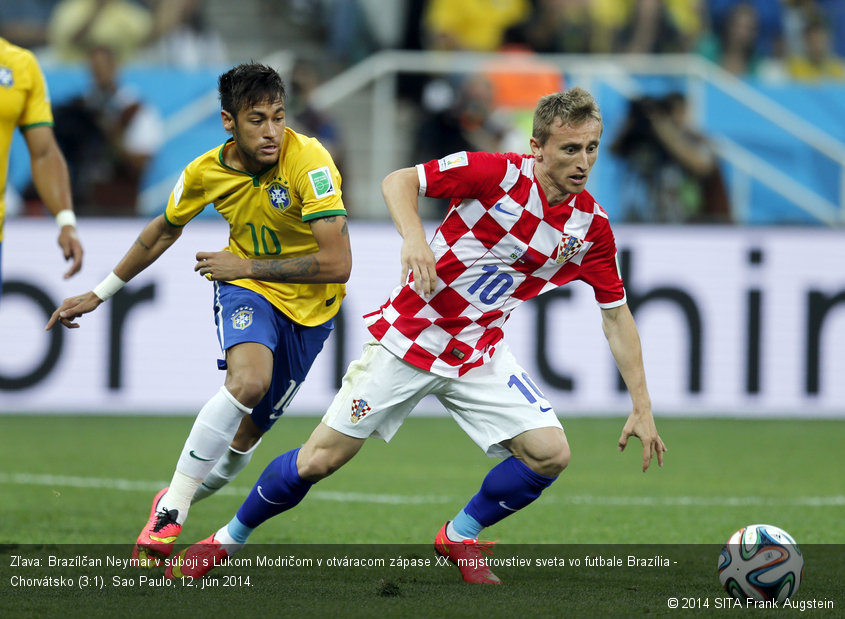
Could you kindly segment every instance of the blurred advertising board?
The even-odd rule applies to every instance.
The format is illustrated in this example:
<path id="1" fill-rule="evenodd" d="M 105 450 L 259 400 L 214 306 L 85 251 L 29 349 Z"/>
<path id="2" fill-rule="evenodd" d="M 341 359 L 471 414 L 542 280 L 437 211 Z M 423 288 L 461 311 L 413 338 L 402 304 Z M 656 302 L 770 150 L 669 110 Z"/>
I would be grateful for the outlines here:
<path id="1" fill-rule="evenodd" d="M 845 417 L 845 244 L 841 230 L 805 228 L 615 226 L 620 266 L 641 336 L 650 392 L 656 414 L 667 416 Z M 223 249 L 228 234 L 225 223 L 207 220 L 192 221 L 176 244 L 113 299 L 80 320 L 80 329 L 44 331 L 51 310 L 65 297 L 94 288 L 123 255 L 145 224 L 139 220 L 79 220 L 86 253 L 82 272 L 67 281 L 60 277 L 66 268 L 55 243 L 57 231 L 53 221 L 17 219 L 6 222 L 2 252 L 3 295 L 0 306 L 0 412 L 191 414 L 198 410 L 224 380 L 215 363 L 220 355 L 212 314 L 212 285 L 193 271 L 195 251 Z M 532 379 L 563 418 L 578 415 L 625 415 L 630 407 L 602 333 L 600 311 L 587 284 L 576 282 L 517 308 L 505 326 L 506 340 Z M 354 265 L 337 328 L 286 413 L 316 416 L 326 409 L 349 362 L 357 358 L 368 336 L 360 316 L 380 306 L 400 279 L 400 238 L 390 223 L 350 221 Z M 426 398 L 417 414 L 438 414 L 443 410 L 435 399 Z"/>

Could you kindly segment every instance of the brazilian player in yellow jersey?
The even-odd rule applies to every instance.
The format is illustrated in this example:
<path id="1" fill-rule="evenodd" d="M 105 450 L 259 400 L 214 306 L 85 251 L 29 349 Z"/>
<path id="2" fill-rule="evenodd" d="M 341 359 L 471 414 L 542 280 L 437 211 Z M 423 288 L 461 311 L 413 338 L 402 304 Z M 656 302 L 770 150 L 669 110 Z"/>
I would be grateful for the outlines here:
<path id="1" fill-rule="evenodd" d="M 82 265 L 83 250 L 76 232 L 76 221 L 73 209 L 69 177 L 66 162 L 53 134 L 53 117 L 46 82 L 35 57 L 31 52 L 0 38 L 0 261 L 2 256 L 3 225 L 5 217 L 5 193 L 11 145 L 15 129 L 19 128 L 26 142 L 30 157 L 32 177 L 38 193 L 49 212 L 55 216 L 60 229 L 58 243 L 66 260 L 72 260 L 71 266 L 65 274 L 65 279 L 79 271 Z"/>
<path id="2" fill-rule="evenodd" d="M 111 273 L 92 291 L 65 299 L 46 324 L 48 329 L 57 323 L 72 328 L 80 326 L 73 320 L 95 309 L 161 255 L 179 237 L 183 226 L 210 203 L 229 224 L 229 245 L 222 251 L 196 253 L 195 271 L 213 281 L 215 319 L 226 371 L 224 386 L 201 408 L 178 460 L 171 484 L 156 495 L 147 521 L 132 552 L 138 567 L 153 567 L 170 554 L 192 502 L 215 492 L 245 467 L 262 436 L 283 413 L 300 386 L 332 328 L 351 269 L 351 251 L 338 171 L 327 151 L 314 139 L 300 135 L 285 126 L 285 87 L 277 71 L 255 62 L 234 67 L 219 77 L 222 125 L 232 139 L 187 164 L 171 194 L 165 212 L 150 222 Z"/>

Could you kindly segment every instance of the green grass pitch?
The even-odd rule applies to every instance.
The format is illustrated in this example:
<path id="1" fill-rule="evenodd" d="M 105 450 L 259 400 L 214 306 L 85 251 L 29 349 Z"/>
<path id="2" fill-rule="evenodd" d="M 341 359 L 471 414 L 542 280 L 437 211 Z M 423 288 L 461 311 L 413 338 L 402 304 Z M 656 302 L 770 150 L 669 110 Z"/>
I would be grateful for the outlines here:
<path id="1" fill-rule="evenodd" d="M 495 570 L 506 583 L 500 588 L 463 584 L 455 567 L 408 569 L 339 566 L 331 572 L 292 567 L 222 567 L 212 573 L 232 581 L 200 592 L 157 585 L 108 586 L 101 591 L 11 587 L 13 575 L 49 576 L 49 568 L 12 568 L 12 555 L 42 557 L 62 551 L 83 554 L 101 544 L 107 553 L 126 556 L 147 515 L 152 494 L 167 482 L 193 419 L 185 417 L 124 417 L 0 416 L 0 497 L 0 616 L 39 616 L 53 604 L 64 609 L 69 595 L 75 600 L 67 614 L 119 614 L 130 607 L 137 616 L 154 615 L 168 604 L 188 604 L 199 612 L 205 604 L 225 615 L 247 607 L 255 617 L 290 612 L 302 616 L 327 616 L 343 608 L 343 616 L 504 616 L 534 608 L 536 616 L 591 616 L 672 615 L 668 597 L 707 599 L 708 606 L 685 610 L 687 614 L 708 615 L 728 612 L 714 607 L 723 593 L 715 572 L 719 548 L 733 531 L 747 524 L 766 522 L 790 531 L 806 554 L 805 580 L 797 598 L 834 601 L 833 617 L 845 611 L 842 583 L 845 578 L 845 466 L 841 455 L 845 420 L 658 419 L 659 429 L 668 449 L 664 467 L 640 472 L 641 448 L 636 438 L 621 455 L 615 447 L 624 419 L 576 418 L 564 421 L 572 452 L 571 465 L 537 502 L 483 532 L 486 539 L 499 540 L 495 556 L 533 561 L 539 557 L 669 557 L 672 568 L 589 567 L 525 570 L 512 565 Z M 449 418 L 410 418 L 391 444 L 370 440 L 357 457 L 339 472 L 315 486 L 300 506 L 264 524 L 252 535 L 250 548 L 263 555 L 361 557 L 374 552 L 411 562 L 436 561 L 430 545 L 438 528 L 464 505 L 495 461 L 484 456 Z M 194 506 L 178 545 L 203 539 L 230 519 L 267 461 L 306 440 L 318 419 L 283 418 L 264 439 L 252 463 L 226 491 Z M 137 579 L 141 573 L 154 580 L 162 571 L 128 570 L 117 574 Z"/>

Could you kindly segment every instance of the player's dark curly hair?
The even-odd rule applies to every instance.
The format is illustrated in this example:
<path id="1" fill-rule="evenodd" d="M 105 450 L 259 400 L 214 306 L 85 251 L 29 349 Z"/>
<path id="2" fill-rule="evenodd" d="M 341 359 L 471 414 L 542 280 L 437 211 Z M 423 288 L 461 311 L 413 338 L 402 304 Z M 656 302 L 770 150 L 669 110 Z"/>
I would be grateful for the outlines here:
<path id="1" fill-rule="evenodd" d="M 286 94 L 284 82 L 278 72 L 270 67 L 259 63 L 251 62 L 238 65 L 221 75 L 218 80 L 218 90 L 222 108 L 236 118 L 239 111 L 262 103 L 280 100 L 284 101 Z"/>

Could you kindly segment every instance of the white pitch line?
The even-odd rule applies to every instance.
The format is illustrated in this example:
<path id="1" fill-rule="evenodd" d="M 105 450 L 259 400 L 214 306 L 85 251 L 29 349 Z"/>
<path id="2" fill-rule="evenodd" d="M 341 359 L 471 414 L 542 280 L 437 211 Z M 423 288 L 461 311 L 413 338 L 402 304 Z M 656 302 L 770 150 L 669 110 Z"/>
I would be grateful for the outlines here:
<path id="1" fill-rule="evenodd" d="M 845 495 L 791 497 L 768 497 L 756 496 L 734 497 L 659 496 L 622 496 L 566 495 L 560 496 L 547 496 L 543 502 L 559 504 L 644 507 L 661 506 L 717 506 L 721 507 L 776 506 L 819 507 L 845 506 Z M 128 491 L 155 492 L 166 485 L 166 481 L 141 481 L 122 479 L 23 473 L 0 473 L 0 484 L 84 488 Z M 405 495 L 313 490 L 309 495 L 312 499 L 339 502 L 351 502 L 385 504 L 440 504 L 460 501 L 459 497 L 424 495 Z M 219 494 L 245 497 L 251 488 L 230 485 L 220 489 Z"/>
<path id="2" fill-rule="evenodd" d="M 141 481 L 121 479 L 24 473 L 0 473 L 0 484 L 66 487 L 149 492 L 156 492 L 167 485 L 167 481 Z M 411 504 L 444 503 L 457 499 L 441 496 L 377 494 L 313 490 L 308 496 L 317 499 L 338 502 L 352 502 L 394 504 Z M 217 492 L 220 494 L 246 497 L 251 487 L 228 485 Z"/>
<path id="3" fill-rule="evenodd" d="M 761 496 L 729 497 L 664 496 L 660 497 L 650 496 L 639 496 L 617 497 L 580 495 L 560 498 L 559 502 L 576 505 L 637 506 L 709 506 L 732 507 L 755 506 L 790 506 L 813 507 L 845 506 L 845 496 L 765 497 Z"/>

